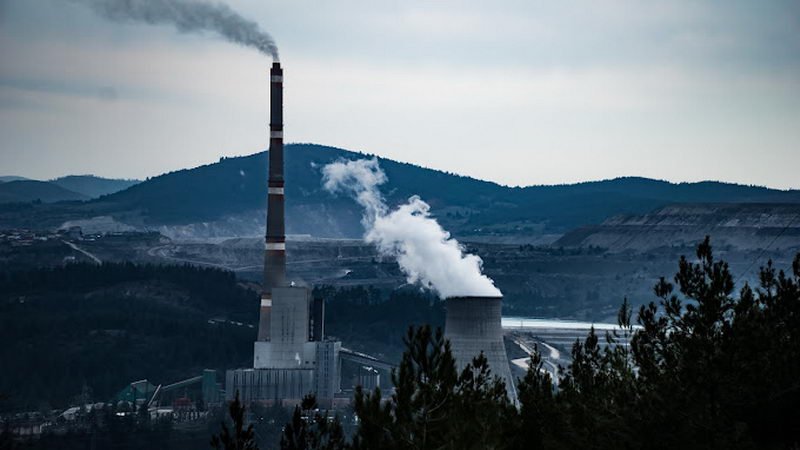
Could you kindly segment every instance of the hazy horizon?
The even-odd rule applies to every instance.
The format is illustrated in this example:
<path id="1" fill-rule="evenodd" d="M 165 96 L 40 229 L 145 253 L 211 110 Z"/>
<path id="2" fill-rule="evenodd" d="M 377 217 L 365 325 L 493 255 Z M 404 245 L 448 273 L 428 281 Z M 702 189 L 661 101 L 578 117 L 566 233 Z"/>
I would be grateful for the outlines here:
<path id="1" fill-rule="evenodd" d="M 286 140 L 293 142 L 316 142 L 512 186 L 551 185 L 635 176 L 678 182 L 718 181 L 783 189 L 799 187 L 800 150 L 800 8 L 793 2 L 672 3 L 659 5 L 631 1 L 540 4 L 510 0 L 494 4 L 413 1 L 395 4 L 351 1 L 330 5 L 233 0 L 224 2 L 276 37 L 286 74 Z M 208 34 L 182 34 L 166 26 L 109 23 L 80 5 L 64 0 L 0 0 L 0 59 L 14 63 L 0 65 L 0 165 L 4 174 L 45 180 L 80 172 L 111 178 L 145 178 L 217 161 L 221 157 L 253 154 L 267 147 L 267 68 L 272 62 L 257 52 L 228 43 Z"/>
<path id="2" fill-rule="evenodd" d="M 421 168 L 454 174 L 460 176 L 468 177 L 483 181 L 494 183 L 504 187 L 519 188 L 542 186 L 555 186 L 608 181 L 623 178 L 643 178 L 655 181 L 666 182 L 674 184 L 685 184 L 709 182 L 768 188 L 778 190 L 800 190 L 798 187 L 792 187 L 784 188 L 765 185 L 741 183 L 723 180 L 704 179 L 691 181 L 678 181 L 634 175 L 622 175 L 613 177 L 561 183 L 533 184 L 523 185 L 511 185 L 492 180 L 476 177 L 466 174 L 457 173 L 443 168 L 430 167 L 407 161 L 403 161 L 372 154 L 366 151 L 343 149 L 381 158 L 390 159 L 402 163 L 409 163 Z M 141 182 L 179 170 L 191 170 L 206 165 L 217 163 L 222 158 L 230 158 L 247 157 L 259 153 L 268 151 L 264 149 L 253 153 L 238 155 L 222 155 L 214 161 L 193 166 L 169 170 L 164 172 L 139 178 L 129 177 L 114 177 L 96 173 L 67 173 L 45 178 L 40 178 L 12 173 L 0 173 L 0 178 L 7 177 L 19 177 L 36 181 L 49 181 L 70 176 L 93 176 L 101 178 L 120 180 L 137 180 Z M 292 142 L 287 142 L 286 146 L 308 144 L 325 146 L 324 144 Z"/>

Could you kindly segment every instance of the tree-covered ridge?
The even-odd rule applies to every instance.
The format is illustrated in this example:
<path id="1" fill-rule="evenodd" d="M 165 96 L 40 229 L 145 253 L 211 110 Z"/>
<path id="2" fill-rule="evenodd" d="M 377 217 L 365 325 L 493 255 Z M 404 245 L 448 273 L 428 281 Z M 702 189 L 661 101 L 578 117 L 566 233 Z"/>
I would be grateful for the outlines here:
<path id="1" fill-rule="evenodd" d="M 658 299 L 639 309 L 636 320 L 643 328 L 632 328 L 632 311 L 624 301 L 618 317 L 624 333 L 633 334 L 630 348 L 618 343 L 620 335 L 606 334 L 607 346 L 600 345 L 600 337 L 592 330 L 585 340 L 574 343 L 571 362 L 556 384 L 542 368 L 541 356 L 534 354 L 527 374 L 518 384 L 519 408 L 510 407 L 501 381 L 486 371 L 485 359 L 479 356 L 462 373 L 457 375 L 447 341 L 426 326 L 408 333 L 404 358 L 393 376 L 396 392 L 383 402 L 379 393 L 356 392 L 354 409 L 360 421 L 352 441 L 325 448 L 382 449 L 666 449 L 797 448 L 800 444 L 800 321 L 800 253 L 796 256 L 790 272 L 778 271 L 770 263 L 761 270 L 759 288 L 744 285 L 735 296 L 735 280 L 726 263 L 715 259 L 708 239 L 697 247 L 696 259 L 680 258 L 678 271 L 672 282 L 663 277 L 653 290 Z M 310 446 L 285 448 L 323 448 Z"/>
<path id="2" fill-rule="evenodd" d="M 403 202 L 412 195 L 418 195 L 432 206 L 432 210 L 451 231 L 458 233 L 480 233 L 484 227 L 544 227 L 551 232 L 562 232 L 582 225 L 598 223 L 611 216 L 621 214 L 643 214 L 665 205 L 677 203 L 708 203 L 767 202 L 800 203 L 800 191 L 782 191 L 760 187 L 717 182 L 675 183 L 636 177 L 630 177 L 563 185 L 511 187 L 379 157 L 379 162 L 389 179 L 383 190 L 390 205 Z M 232 215 L 252 213 L 266 209 L 268 153 L 262 152 L 253 155 L 220 159 L 217 163 L 167 173 L 98 199 L 76 204 L 41 205 L 23 215 L 15 213 L 14 206 L 0 208 L 0 225 L 19 227 L 57 226 L 68 220 L 98 216 L 111 216 L 120 221 L 139 226 L 196 224 L 221 220 Z M 310 144 L 290 144 L 285 147 L 287 226 L 292 234 L 312 234 L 324 237 L 360 237 L 363 232 L 359 222 L 361 211 L 351 199 L 333 196 L 322 188 L 320 167 L 341 158 L 350 159 L 368 158 L 372 155 L 326 146 Z"/>
<path id="3" fill-rule="evenodd" d="M 67 201 L 87 200 L 89 197 L 85 195 L 54 183 L 34 180 L 17 180 L 2 183 L 0 186 L 0 204 L 8 203 L 33 202 L 40 202 L 45 203 Z"/>
<path id="4" fill-rule="evenodd" d="M 197 375 L 205 368 L 224 369 L 252 364 L 251 347 L 257 331 L 245 325 L 256 321 L 258 297 L 256 293 L 239 285 L 231 272 L 187 266 L 165 266 L 106 263 L 102 265 L 76 264 L 55 268 L 0 272 L 0 341 L 6 343 L 0 349 L 4 375 L 0 379 L 0 392 L 8 398 L 0 404 L 6 410 L 37 410 L 46 406 L 65 407 L 85 388 L 90 388 L 93 401 L 106 401 L 127 383 L 144 378 L 160 383 L 171 382 Z"/>
<path id="5" fill-rule="evenodd" d="M 599 222 L 611 215 L 623 213 L 643 213 L 670 203 L 699 202 L 800 202 L 800 191 L 783 192 L 767 188 L 712 182 L 674 184 L 669 182 L 633 177 L 566 185 L 511 187 L 387 159 L 378 158 L 390 181 L 384 189 L 390 203 L 405 201 L 410 195 L 419 195 L 437 210 L 452 207 L 470 210 L 468 223 L 472 225 L 486 225 L 511 220 L 545 221 L 561 228 Z M 161 175 L 94 203 L 94 207 L 123 206 L 127 209 L 144 211 L 153 223 L 182 223 L 219 219 L 223 215 L 265 207 L 268 153 L 264 152 L 244 157 L 224 158 L 217 163 Z M 355 211 L 354 217 L 360 217 L 357 206 L 350 200 L 333 197 L 322 189 L 320 167 L 341 158 L 354 159 L 373 156 L 332 147 L 310 144 L 291 144 L 286 146 L 286 193 L 289 206 L 326 205 L 325 211 Z M 299 228 L 297 232 L 308 233 L 313 231 Z M 359 228 L 353 236 L 362 235 Z M 303 225 L 290 223 L 290 227 Z M 315 234 L 324 235 L 322 229 Z"/>
<path id="6" fill-rule="evenodd" d="M 95 175 L 69 175 L 50 180 L 50 182 L 64 188 L 84 195 L 90 198 L 95 198 L 121 191 L 139 183 L 141 180 L 129 179 L 112 179 L 94 176 Z"/>
<path id="7" fill-rule="evenodd" d="M 314 289 L 314 295 L 325 299 L 326 303 L 325 331 L 327 336 L 332 336 L 340 340 L 351 349 L 368 353 L 387 361 L 399 361 L 404 348 L 403 342 L 406 328 L 411 325 L 429 324 L 433 326 L 443 326 L 445 315 L 443 302 L 430 293 L 421 292 L 418 288 L 399 289 L 387 292 L 371 287 L 362 286 L 335 288 L 329 286 L 321 286 Z"/>
<path id="8" fill-rule="evenodd" d="M 66 292 L 74 292 L 121 283 L 151 279 L 174 283 L 199 295 L 198 299 L 215 303 L 222 291 L 229 289 L 237 283 L 235 275 L 231 272 L 210 268 L 187 265 L 171 265 L 137 264 L 130 262 L 106 263 L 99 265 L 87 263 L 68 264 L 63 266 L 38 268 L 18 271 L 8 270 L 0 272 L 0 292 L 8 295 L 20 292 L 35 293 L 36 289 L 46 290 L 57 289 Z"/>

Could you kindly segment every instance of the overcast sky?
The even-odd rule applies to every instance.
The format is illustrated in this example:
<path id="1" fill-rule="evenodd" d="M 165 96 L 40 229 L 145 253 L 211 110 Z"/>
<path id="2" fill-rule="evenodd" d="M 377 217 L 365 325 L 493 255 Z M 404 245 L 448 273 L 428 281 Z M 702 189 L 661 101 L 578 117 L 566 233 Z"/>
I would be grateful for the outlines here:
<path id="1" fill-rule="evenodd" d="M 800 5 L 797 1 L 543 2 L 529 1 L 300 1 L 228 0 L 228 5 L 257 22 L 277 39 L 285 72 L 285 135 L 288 142 L 310 142 L 335 146 L 512 185 L 567 183 L 631 175 L 679 181 L 716 180 L 800 189 Z M 253 50 L 227 43 L 210 34 L 180 34 L 169 27 L 110 23 L 68 0 L 0 0 L 0 174 L 45 178 L 78 173 L 141 178 L 264 150 L 268 144 L 267 89 L 270 60 Z"/>

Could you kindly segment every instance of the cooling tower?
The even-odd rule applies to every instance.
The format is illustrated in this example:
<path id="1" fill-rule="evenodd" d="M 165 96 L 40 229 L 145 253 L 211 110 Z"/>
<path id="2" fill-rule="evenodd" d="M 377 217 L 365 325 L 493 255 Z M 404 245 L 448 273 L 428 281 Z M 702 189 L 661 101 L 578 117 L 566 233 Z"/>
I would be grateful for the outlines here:
<path id="1" fill-rule="evenodd" d="M 451 297 L 446 300 L 446 312 L 445 337 L 449 339 L 459 372 L 481 352 L 486 355 L 492 373 L 502 378 L 505 382 L 509 398 L 513 404 L 517 403 L 515 384 L 510 371 L 507 355 L 504 347 L 501 318 L 502 297 Z"/>

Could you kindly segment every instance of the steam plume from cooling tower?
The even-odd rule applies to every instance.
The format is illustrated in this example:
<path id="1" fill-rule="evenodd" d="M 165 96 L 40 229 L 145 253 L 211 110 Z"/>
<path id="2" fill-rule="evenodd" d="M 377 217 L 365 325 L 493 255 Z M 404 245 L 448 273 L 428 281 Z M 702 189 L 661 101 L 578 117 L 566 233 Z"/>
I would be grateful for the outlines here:
<path id="1" fill-rule="evenodd" d="M 275 62 L 279 60 L 278 49 L 272 37 L 261 29 L 258 24 L 241 16 L 225 4 L 186 0 L 71 0 L 86 5 L 103 17 L 116 22 L 140 22 L 153 25 L 164 24 L 173 24 L 180 32 L 194 32 L 211 31 L 217 33 L 229 41 L 253 48 L 272 57 Z"/>
<path id="2" fill-rule="evenodd" d="M 395 257 L 410 283 L 419 283 L 434 290 L 442 298 L 461 296 L 479 296 L 494 297 L 502 295 L 491 279 L 482 273 L 482 260 L 477 255 L 465 254 L 462 246 L 430 216 L 430 206 L 416 195 L 410 197 L 406 203 L 393 210 L 389 210 L 378 188 L 388 180 L 376 159 L 342 160 L 323 166 L 323 187 L 331 193 L 344 193 L 354 198 L 364 209 L 362 221 L 365 227 L 365 241 L 374 244 L 382 255 Z"/>

